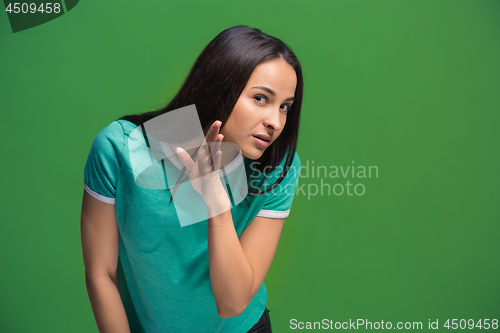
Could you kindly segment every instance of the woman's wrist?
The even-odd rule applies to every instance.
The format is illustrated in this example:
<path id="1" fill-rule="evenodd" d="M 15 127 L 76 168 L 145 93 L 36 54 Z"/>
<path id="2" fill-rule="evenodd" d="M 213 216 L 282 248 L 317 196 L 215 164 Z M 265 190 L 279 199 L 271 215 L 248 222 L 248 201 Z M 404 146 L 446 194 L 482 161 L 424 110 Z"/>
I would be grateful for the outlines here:
<path id="1" fill-rule="evenodd" d="M 231 204 L 228 196 L 221 182 L 217 185 L 215 185 L 209 189 L 211 190 L 205 192 L 203 197 L 208 209 L 209 217 L 213 217 L 231 209 Z"/>

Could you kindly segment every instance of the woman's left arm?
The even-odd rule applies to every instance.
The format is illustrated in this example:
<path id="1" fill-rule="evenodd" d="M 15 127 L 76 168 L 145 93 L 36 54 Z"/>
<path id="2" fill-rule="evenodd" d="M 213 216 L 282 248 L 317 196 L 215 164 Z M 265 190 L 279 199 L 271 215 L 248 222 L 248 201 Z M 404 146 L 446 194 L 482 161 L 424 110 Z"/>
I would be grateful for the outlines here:
<path id="1" fill-rule="evenodd" d="M 268 271 L 274 256 L 285 218 L 274 218 L 256 217 L 242 232 L 239 239 L 235 230 L 230 210 L 208 219 L 208 244 L 210 279 L 219 315 L 224 318 L 236 316 L 243 312 L 259 289 Z"/>
<path id="2" fill-rule="evenodd" d="M 223 137 L 219 132 L 221 122 L 217 121 L 212 124 L 205 138 L 206 142 L 213 143 L 202 147 L 198 150 L 196 162 L 191 158 L 183 148 L 177 148 L 177 153 L 186 169 L 192 185 L 204 198 L 208 211 L 208 244 L 210 281 L 219 315 L 224 318 L 236 316 L 244 311 L 260 287 L 265 277 L 273 259 L 284 222 L 284 218 L 274 218 L 256 217 L 242 232 L 238 239 L 232 218 L 230 201 L 219 177 L 219 171 L 222 154 L 219 150 Z"/>

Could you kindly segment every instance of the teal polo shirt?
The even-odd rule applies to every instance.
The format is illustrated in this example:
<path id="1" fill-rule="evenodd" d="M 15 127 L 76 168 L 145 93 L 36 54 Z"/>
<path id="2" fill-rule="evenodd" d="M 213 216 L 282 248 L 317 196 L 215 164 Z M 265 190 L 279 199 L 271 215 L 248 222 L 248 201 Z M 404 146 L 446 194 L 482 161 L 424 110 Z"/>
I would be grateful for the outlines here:
<path id="1" fill-rule="evenodd" d="M 146 141 L 135 136 L 133 145 L 131 138 L 139 127 L 128 121 L 117 119 L 100 131 L 93 141 L 84 170 L 84 189 L 96 199 L 114 205 L 119 232 L 119 257 L 117 270 L 118 286 L 127 315 L 132 333 L 185 332 L 212 332 L 245 333 L 261 318 L 267 302 L 267 289 L 263 283 L 245 311 L 236 317 L 222 318 L 218 315 L 209 277 L 207 220 L 181 226 L 175 206 L 171 201 L 171 184 L 167 185 L 167 177 L 157 179 L 165 184 L 156 188 L 138 185 L 137 169 L 132 164 L 135 158 L 142 154 L 150 154 Z M 286 218 L 289 214 L 299 177 L 300 165 L 299 156 L 295 154 L 292 165 L 283 181 L 270 192 L 256 196 L 248 195 L 231 209 L 234 226 L 238 236 L 256 216 L 275 218 Z M 248 158 L 241 158 L 247 178 L 248 191 L 255 191 L 256 187 L 267 188 L 276 182 L 283 168 L 284 159 L 276 170 L 267 174 L 259 172 Z M 238 162 L 234 162 L 232 170 L 237 170 Z M 234 171 L 229 170 L 228 177 Z"/>

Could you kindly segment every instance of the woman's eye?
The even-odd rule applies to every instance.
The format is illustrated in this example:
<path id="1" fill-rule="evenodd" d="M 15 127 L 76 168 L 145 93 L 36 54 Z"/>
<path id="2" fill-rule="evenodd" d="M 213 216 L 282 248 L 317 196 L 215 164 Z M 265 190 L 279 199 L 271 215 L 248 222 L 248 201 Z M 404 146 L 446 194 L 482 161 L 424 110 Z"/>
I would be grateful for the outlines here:
<path id="1" fill-rule="evenodd" d="M 281 110 L 282 109 L 287 112 L 290 110 L 291 106 L 287 104 L 282 104 L 281 106 Z"/>
<path id="2" fill-rule="evenodd" d="M 258 102 L 265 102 L 266 98 L 264 96 L 258 95 L 259 96 L 255 96 L 254 99 Z"/>

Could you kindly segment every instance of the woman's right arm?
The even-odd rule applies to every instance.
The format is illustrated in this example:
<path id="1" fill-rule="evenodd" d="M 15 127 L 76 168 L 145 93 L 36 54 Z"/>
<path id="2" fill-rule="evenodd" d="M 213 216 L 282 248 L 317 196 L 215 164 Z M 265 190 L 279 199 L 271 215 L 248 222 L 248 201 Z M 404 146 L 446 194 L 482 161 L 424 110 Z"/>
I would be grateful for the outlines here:
<path id="1" fill-rule="evenodd" d="M 81 217 L 81 234 L 82 248 L 85 271 L 86 286 L 96 322 L 100 333 L 130 333 L 128 321 L 118 288 L 116 272 L 118 260 L 118 229 L 115 212 L 115 205 L 102 202 L 94 198 L 84 190 Z"/>

